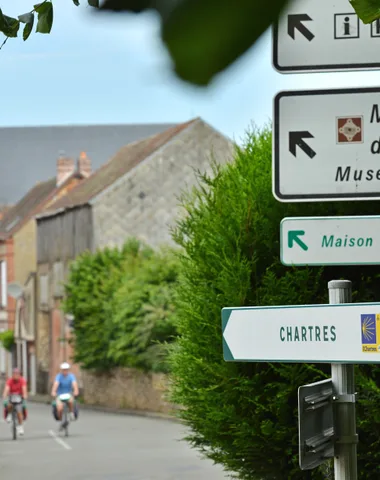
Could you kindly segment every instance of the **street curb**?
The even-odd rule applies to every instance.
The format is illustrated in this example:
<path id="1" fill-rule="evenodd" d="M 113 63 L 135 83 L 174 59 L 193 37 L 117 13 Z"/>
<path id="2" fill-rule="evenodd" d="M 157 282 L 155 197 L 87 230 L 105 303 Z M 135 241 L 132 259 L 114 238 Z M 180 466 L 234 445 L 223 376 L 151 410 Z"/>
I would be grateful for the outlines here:
<path id="1" fill-rule="evenodd" d="M 180 419 L 174 416 L 169 415 L 155 412 L 138 410 L 132 409 L 126 409 L 111 407 L 102 406 L 79 403 L 79 408 L 82 410 L 86 410 L 107 413 L 122 415 L 126 415 L 137 416 L 154 419 L 168 421 L 176 423 L 183 423 Z M 28 396 L 28 403 L 44 404 L 49 405 L 51 404 L 51 400 L 49 397 L 37 396 Z"/>

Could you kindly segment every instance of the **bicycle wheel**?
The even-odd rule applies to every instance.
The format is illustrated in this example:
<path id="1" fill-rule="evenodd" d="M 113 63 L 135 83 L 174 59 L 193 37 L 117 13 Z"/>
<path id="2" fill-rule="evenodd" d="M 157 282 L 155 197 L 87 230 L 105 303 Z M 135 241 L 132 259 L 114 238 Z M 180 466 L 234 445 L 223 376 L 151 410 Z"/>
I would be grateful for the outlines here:
<path id="1" fill-rule="evenodd" d="M 15 407 L 13 404 L 12 411 L 12 430 L 13 440 L 16 440 L 17 438 L 17 425 L 16 420 L 17 422 L 17 417 L 15 409 Z"/>
<path id="2" fill-rule="evenodd" d="M 65 427 L 64 429 L 65 433 L 65 437 L 68 437 L 68 415 L 67 410 L 68 412 L 68 408 L 67 404 L 65 404 L 64 415 L 64 423 Z"/>

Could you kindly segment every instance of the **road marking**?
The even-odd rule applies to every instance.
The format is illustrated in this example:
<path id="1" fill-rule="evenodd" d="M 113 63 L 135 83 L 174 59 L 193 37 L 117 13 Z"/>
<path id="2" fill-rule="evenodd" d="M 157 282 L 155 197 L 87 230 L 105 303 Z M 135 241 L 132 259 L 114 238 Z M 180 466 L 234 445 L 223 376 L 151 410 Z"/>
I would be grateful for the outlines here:
<path id="1" fill-rule="evenodd" d="M 59 437 L 58 436 L 53 430 L 49 430 L 49 435 L 60 445 L 67 450 L 72 450 L 72 447 L 69 445 L 63 440 Z"/>

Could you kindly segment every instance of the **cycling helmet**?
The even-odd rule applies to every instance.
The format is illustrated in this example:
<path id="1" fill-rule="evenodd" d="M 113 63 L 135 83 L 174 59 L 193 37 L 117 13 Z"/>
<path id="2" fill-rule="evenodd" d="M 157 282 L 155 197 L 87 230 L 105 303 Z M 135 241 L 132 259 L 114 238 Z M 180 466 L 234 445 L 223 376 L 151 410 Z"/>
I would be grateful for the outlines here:
<path id="1" fill-rule="evenodd" d="M 69 363 L 65 362 L 61 364 L 60 367 L 62 370 L 66 370 L 70 369 L 70 367 Z"/>

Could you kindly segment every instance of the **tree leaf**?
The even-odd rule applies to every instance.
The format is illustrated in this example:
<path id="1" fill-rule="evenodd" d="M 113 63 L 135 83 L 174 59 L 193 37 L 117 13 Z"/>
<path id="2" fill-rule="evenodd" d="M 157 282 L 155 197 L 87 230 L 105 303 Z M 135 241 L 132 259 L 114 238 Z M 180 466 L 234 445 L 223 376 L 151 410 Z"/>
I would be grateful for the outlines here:
<path id="1" fill-rule="evenodd" d="M 40 14 L 45 13 L 50 9 L 52 5 L 48 5 L 52 3 L 50 2 L 52 1 L 48 0 L 41 3 L 34 5 L 34 10 L 38 13 Z"/>
<path id="2" fill-rule="evenodd" d="M 80 4 L 79 0 L 73 0 L 73 3 L 77 6 L 81 5 Z"/>
<path id="3" fill-rule="evenodd" d="M 53 6 L 52 2 L 48 1 L 34 6 L 35 11 L 37 12 L 38 18 L 37 26 L 36 31 L 43 34 L 49 34 L 51 30 L 53 22 Z"/>
<path id="4" fill-rule="evenodd" d="M 26 24 L 35 22 L 34 21 L 34 14 L 33 12 L 29 12 L 18 16 L 18 18 L 20 22 Z"/>
<path id="5" fill-rule="evenodd" d="M 0 10 L 0 30 L 5 36 L 10 37 L 17 37 L 18 31 L 20 26 L 20 22 L 15 18 L 10 17 L 3 14 L 1 8 Z"/>
<path id="6" fill-rule="evenodd" d="M 90 6 L 95 8 L 99 8 L 99 0 L 88 0 L 89 7 Z"/>
<path id="7" fill-rule="evenodd" d="M 130 11 L 135 13 L 139 13 L 149 8 L 154 8 L 154 0 L 105 0 L 101 7 L 102 10 L 125 11 Z M 169 1 L 166 0 L 165 4 Z"/>
<path id="8" fill-rule="evenodd" d="M 174 68 L 178 76 L 184 80 L 197 85 L 207 85 L 217 73 L 221 72 L 247 51 L 272 23 L 280 13 L 287 0 L 274 0 L 270 2 L 264 2 L 249 0 L 197 0 L 183 0 L 171 13 L 163 23 L 162 36 L 174 62 Z"/>
<path id="9" fill-rule="evenodd" d="M 33 27 L 33 23 L 27 23 L 24 28 L 23 33 L 23 40 L 26 41 L 29 37 L 32 31 Z"/>
<path id="10" fill-rule="evenodd" d="M 366 24 L 371 23 L 379 18 L 380 18 L 380 4 L 379 0 L 349 0 L 355 10 L 360 19 Z"/>
<path id="11" fill-rule="evenodd" d="M 20 22 L 25 24 L 25 26 L 23 30 L 23 40 L 26 41 L 29 37 L 32 31 L 35 17 L 33 12 L 29 12 L 27 13 L 19 16 L 18 18 Z"/>

